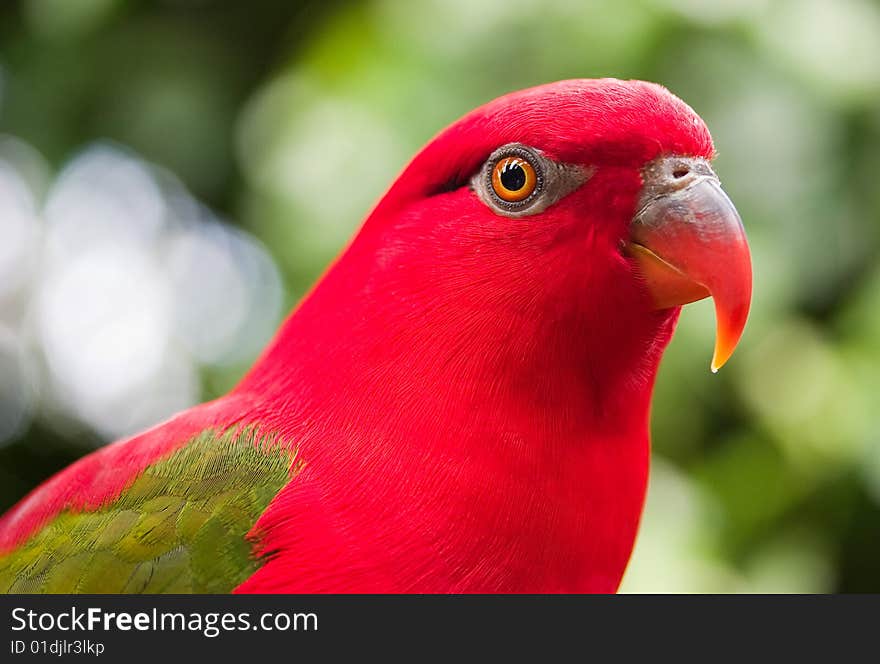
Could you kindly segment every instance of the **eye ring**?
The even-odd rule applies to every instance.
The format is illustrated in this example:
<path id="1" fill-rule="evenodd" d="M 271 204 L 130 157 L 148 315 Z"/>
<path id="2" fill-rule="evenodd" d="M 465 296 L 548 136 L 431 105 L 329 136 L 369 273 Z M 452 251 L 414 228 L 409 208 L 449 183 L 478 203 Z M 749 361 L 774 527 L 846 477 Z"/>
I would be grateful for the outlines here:
<path id="1" fill-rule="evenodd" d="M 489 162 L 486 174 L 486 189 L 500 207 L 511 212 L 527 208 L 540 195 L 544 185 L 544 173 L 541 159 L 530 150 L 520 146 L 512 146 L 496 154 L 495 158 Z"/>
<path id="2" fill-rule="evenodd" d="M 497 148 L 472 176 L 470 187 L 482 203 L 499 215 L 511 218 L 520 218 L 538 214 L 581 186 L 592 176 L 595 169 L 576 164 L 554 161 L 535 148 L 519 143 L 510 143 Z"/>
<path id="3" fill-rule="evenodd" d="M 518 155 L 511 155 L 499 159 L 495 164 L 491 173 L 491 183 L 493 191 L 502 201 L 509 203 L 519 203 L 531 196 L 538 186 L 538 179 L 535 167 L 526 159 Z"/>

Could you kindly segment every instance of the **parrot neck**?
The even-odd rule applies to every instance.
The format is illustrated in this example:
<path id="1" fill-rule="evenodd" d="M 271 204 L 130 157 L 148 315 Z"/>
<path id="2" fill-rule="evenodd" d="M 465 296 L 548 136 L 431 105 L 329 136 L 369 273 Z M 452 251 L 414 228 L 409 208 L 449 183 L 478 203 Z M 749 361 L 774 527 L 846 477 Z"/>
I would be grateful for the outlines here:
<path id="1" fill-rule="evenodd" d="M 376 273 L 374 251 L 359 238 L 292 313 L 236 391 L 258 394 L 262 398 L 302 404 L 305 397 L 325 407 L 334 403 L 346 408 L 360 401 L 375 404 L 377 399 L 386 398 L 392 413 L 409 405 L 417 409 L 409 415 L 421 419 L 432 406 L 439 414 L 464 402 L 531 412 L 536 417 L 574 417 L 589 420 L 592 431 L 644 430 L 657 367 L 677 323 L 679 308 L 658 312 L 629 312 L 625 306 L 615 311 L 613 325 L 603 316 L 558 308 L 548 312 L 548 303 L 509 298 L 483 285 L 480 277 L 438 279 L 393 263 Z"/>
<path id="2" fill-rule="evenodd" d="M 358 559 L 374 560 L 382 591 L 615 591 L 628 561 L 644 500 L 648 466 L 648 409 L 658 362 L 672 332 L 677 312 L 601 325 L 560 309 L 550 313 L 529 308 L 528 298 L 512 302 L 471 280 L 459 283 L 389 267 L 376 272 L 374 252 L 354 244 L 285 323 L 274 341 L 235 392 L 246 393 L 253 405 L 246 418 L 294 445 L 319 489 L 290 488 L 290 505 L 321 495 L 320 508 L 357 534 Z M 428 579 L 417 566 L 417 560 L 436 559 L 438 549 L 450 554 Z M 333 585 L 306 587 L 303 591 L 343 589 Z M 334 539 L 327 547 L 336 551 L 347 546 Z M 459 576 L 468 569 L 484 570 L 478 575 Z"/>

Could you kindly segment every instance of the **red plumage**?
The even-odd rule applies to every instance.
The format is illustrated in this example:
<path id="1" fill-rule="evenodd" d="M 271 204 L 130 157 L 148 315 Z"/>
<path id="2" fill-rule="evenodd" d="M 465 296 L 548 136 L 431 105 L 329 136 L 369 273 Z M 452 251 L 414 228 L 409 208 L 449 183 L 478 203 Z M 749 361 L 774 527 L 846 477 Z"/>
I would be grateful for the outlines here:
<path id="1" fill-rule="evenodd" d="M 88 509 L 110 501 L 144 468 L 205 428 L 253 425 L 297 448 L 305 468 L 275 498 L 254 527 L 268 561 L 238 590 L 260 592 L 611 592 L 617 588 L 630 555 L 644 499 L 649 460 L 648 411 L 657 365 L 674 328 L 679 308 L 655 311 L 632 262 L 621 253 L 642 184 L 641 167 L 662 153 L 711 158 L 714 149 L 706 126 L 688 106 L 656 84 L 605 79 L 558 82 L 505 96 L 470 113 L 437 136 L 412 161 L 365 222 L 359 234 L 283 326 L 255 366 L 230 395 L 195 408 L 154 429 L 91 454 L 34 491 L 0 521 L 0 551 L 11 549 L 62 509 Z M 514 141 L 533 146 L 552 159 L 594 169 L 588 182 L 539 214 L 515 219 L 493 213 L 466 185 L 494 149 Z"/>

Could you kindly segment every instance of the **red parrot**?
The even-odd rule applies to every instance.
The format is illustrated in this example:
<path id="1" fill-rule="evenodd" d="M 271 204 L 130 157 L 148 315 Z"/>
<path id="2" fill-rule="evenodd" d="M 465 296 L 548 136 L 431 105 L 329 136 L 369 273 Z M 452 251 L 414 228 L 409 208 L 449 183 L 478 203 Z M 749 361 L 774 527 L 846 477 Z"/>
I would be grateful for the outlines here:
<path id="1" fill-rule="evenodd" d="M 649 463 L 649 405 L 659 362 L 683 304 L 712 295 L 718 324 L 712 370 L 728 360 L 745 326 L 751 295 L 751 264 L 741 220 L 709 165 L 715 150 L 708 130 L 695 111 L 664 88 L 646 81 L 566 80 L 509 94 L 472 111 L 440 133 L 415 156 L 368 217 L 354 239 L 289 317 L 252 369 L 229 394 L 84 457 L 34 490 L 0 520 L 0 592 L 616 592 L 630 556 L 644 501 Z"/>

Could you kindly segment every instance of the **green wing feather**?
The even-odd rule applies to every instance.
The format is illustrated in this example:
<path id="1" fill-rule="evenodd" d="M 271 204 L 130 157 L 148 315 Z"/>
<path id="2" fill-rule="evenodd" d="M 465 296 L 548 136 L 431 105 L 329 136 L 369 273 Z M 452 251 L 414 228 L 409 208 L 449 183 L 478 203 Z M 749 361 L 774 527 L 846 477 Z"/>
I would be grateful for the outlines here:
<path id="1" fill-rule="evenodd" d="M 256 440 L 250 431 L 221 434 L 206 430 L 169 456 L 147 467 L 115 501 L 94 511 L 60 513 L 18 548 L 0 558 L 0 593 L 223 593 L 231 591 L 258 569 L 261 563 L 252 553 L 253 544 L 245 537 L 273 497 L 300 468 L 294 454 L 268 439 Z"/>

